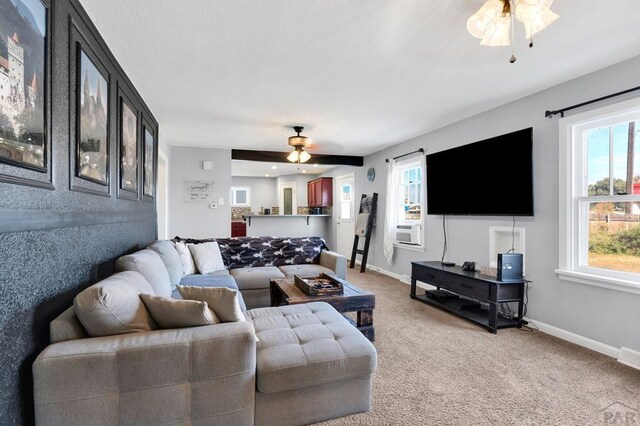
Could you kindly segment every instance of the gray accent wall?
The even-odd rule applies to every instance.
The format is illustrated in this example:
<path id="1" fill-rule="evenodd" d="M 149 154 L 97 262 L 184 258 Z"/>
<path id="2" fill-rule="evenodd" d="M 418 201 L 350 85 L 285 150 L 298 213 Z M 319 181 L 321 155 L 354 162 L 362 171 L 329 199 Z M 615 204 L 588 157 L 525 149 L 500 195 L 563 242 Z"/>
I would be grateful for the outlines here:
<path id="1" fill-rule="evenodd" d="M 116 113 L 118 86 L 126 89 L 137 110 L 153 128 L 157 136 L 157 123 L 77 1 L 73 0 L 56 0 L 51 6 L 54 26 L 52 36 L 53 66 L 51 124 L 51 166 L 42 178 L 51 183 L 52 189 L 44 189 L 24 180 L 22 184 L 9 183 L 7 176 L 31 177 L 22 169 L 4 164 L 0 167 L 0 226 L 0 380 L 0 425 L 33 424 L 32 364 L 37 355 L 49 344 L 49 323 L 72 304 L 73 299 L 81 290 L 114 272 L 114 262 L 117 257 L 145 246 L 156 238 L 156 215 L 154 201 L 132 200 L 117 198 L 118 176 Z M 70 24 L 83 33 L 84 41 L 90 45 L 110 73 L 110 171 L 111 181 L 103 196 L 73 188 L 72 181 L 78 179 L 70 174 L 70 150 L 75 142 L 70 126 L 70 74 L 74 73 L 69 56 Z"/>
<path id="2" fill-rule="evenodd" d="M 528 127 L 533 127 L 535 217 L 517 218 L 516 225 L 526 229 L 526 263 L 527 278 L 533 281 L 530 287 L 529 317 L 576 334 L 619 348 L 626 347 L 640 351 L 640 296 L 577 283 L 560 280 L 555 272 L 558 267 L 559 238 L 558 234 L 559 212 L 558 169 L 559 135 L 558 118 L 549 119 L 544 116 L 545 110 L 561 108 L 637 86 L 640 56 L 528 96 L 516 101 L 455 123 L 366 157 L 363 168 L 356 168 L 356 194 L 376 192 L 380 193 L 378 225 L 374 230 L 368 264 L 405 276 L 410 274 L 410 261 L 427 260 L 440 260 L 443 247 L 442 216 L 428 216 L 426 222 L 426 251 L 418 252 L 398 248 L 392 263 L 388 264 L 383 254 L 382 243 L 386 180 L 386 159 L 423 147 L 428 154 Z M 483 265 L 489 265 L 489 226 L 511 226 L 513 218 L 447 216 L 448 242 L 448 259 L 459 264 L 471 260 Z M 366 172 L 371 166 L 377 171 L 374 183 L 367 182 Z M 607 105 L 639 95 L 635 94 L 610 100 Z M 479 191 L 498 191 L 498 183 L 495 188 L 475 188 Z M 332 175 L 344 174 L 341 169 L 332 170 Z"/>
<path id="3" fill-rule="evenodd" d="M 198 238 L 229 237 L 231 233 L 231 209 L 230 205 L 231 171 L 231 149 L 215 149 L 171 146 L 169 182 L 169 234 L 171 238 L 178 236 L 185 238 Z M 184 196 L 184 189 L 185 181 L 200 181 L 215 182 L 213 190 L 208 201 L 200 202 L 186 202 Z M 201 161 L 213 161 L 213 170 L 203 170 Z M 221 197 L 224 201 L 215 208 L 209 208 L 209 202 L 218 202 Z"/>

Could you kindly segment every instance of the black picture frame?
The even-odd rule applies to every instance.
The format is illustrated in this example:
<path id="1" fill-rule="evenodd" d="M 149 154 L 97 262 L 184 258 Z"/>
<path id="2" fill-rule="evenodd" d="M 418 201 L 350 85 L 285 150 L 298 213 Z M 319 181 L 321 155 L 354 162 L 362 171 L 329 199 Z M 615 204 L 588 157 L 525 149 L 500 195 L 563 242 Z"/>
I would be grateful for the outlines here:
<path id="1" fill-rule="evenodd" d="M 76 138 L 75 142 L 76 164 L 76 177 L 109 187 L 110 183 L 110 105 L 110 77 L 108 73 L 89 49 L 84 49 L 80 43 L 76 43 Z M 104 122 L 104 129 L 100 126 L 100 130 L 105 130 L 100 145 L 105 147 L 104 154 L 97 155 L 104 172 L 104 179 L 98 178 L 82 172 L 82 170 L 86 163 L 90 161 L 88 152 L 83 151 L 83 127 L 89 118 L 94 118 Z M 103 114 L 99 113 L 102 106 L 102 94 L 100 77 L 104 80 L 106 101 Z M 97 77 L 96 94 L 91 94 L 90 82 L 88 71 L 92 72 L 91 77 Z M 82 95 L 91 95 L 89 100 L 94 106 L 82 104 Z M 84 65 L 87 69 L 83 79 L 82 70 Z M 93 115 L 97 117 L 87 117 L 87 115 Z M 88 62 L 84 62 L 85 57 Z"/>
<path id="2" fill-rule="evenodd" d="M 40 74 L 34 71 L 31 85 L 25 84 L 29 77 L 25 68 L 25 49 L 20 42 L 20 25 L 24 26 L 28 21 L 13 23 L 12 28 L 0 33 L 0 37 L 7 37 L 6 46 L 7 59 L 3 57 L 4 52 L 0 51 L 0 81 L 4 76 L 7 81 L 1 83 L 0 111 L 4 105 L 8 108 L 11 104 L 4 91 L 14 96 L 9 82 L 12 63 L 16 61 L 18 67 L 22 69 L 22 89 L 11 109 L 15 109 L 18 105 L 22 105 L 20 113 L 31 109 L 37 113 L 41 109 L 41 125 L 35 133 L 40 135 L 41 143 L 38 148 L 28 147 L 17 140 L 8 142 L 21 145 L 16 147 L 16 151 L 31 152 L 35 149 L 33 156 L 41 156 L 42 160 L 37 163 L 22 161 L 3 154 L 2 145 L 6 145 L 4 150 L 10 152 L 12 149 L 8 143 L 4 142 L 5 138 L 4 132 L 0 133 L 0 163 L 42 173 L 48 173 L 50 169 L 51 144 L 50 133 L 51 92 L 50 88 L 51 62 L 51 47 L 50 42 L 52 29 L 51 8 L 49 0 L 39 0 L 38 2 L 42 7 L 42 21 L 35 17 L 40 15 L 26 5 L 21 4 L 28 9 L 36 23 L 44 26 L 44 30 L 31 28 L 35 32 L 42 32 L 42 69 Z M 36 175 L 32 176 L 27 173 L 6 173 L 6 168 L 2 167 L 0 171 L 0 181 L 52 189 L 50 175 L 47 181 L 43 181 Z M 14 110 L 10 114 L 0 118 L 0 122 L 4 119 L 9 121 L 18 120 Z M 6 31 L 13 32 L 13 36 L 6 35 Z M 3 19 L 11 19 L 6 13 Z M 34 50 L 26 46 L 29 52 Z"/>
<path id="3" fill-rule="evenodd" d="M 127 93 L 126 86 L 118 85 L 118 122 L 117 126 L 118 130 L 118 140 L 117 144 L 118 150 L 118 186 L 117 197 L 127 199 L 136 200 L 140 191 L 141 147 L 141 137 L 140 126 L 141 120 L 140 113 L 132 99 Z M 135 152 L 135 170 L 133 174 L 133 181 L 136 186 L 126 185 L 125 178 L 125 159 L 130 152 Z M 130 119 L 135 119 L 135 127 L 133 130 L 135 137 L 135 146 L 133 151 L 127 149 L 126 142 L 126 119 L 125 115 L 130 111 Z"/>
<path id="4" fill-rule="evenodd" d="M 142 134 L 142 199 L 146 201 L 151 201 L 155 200 L 156 190 L 157 160 L 158 146 L 157 133 L 153 126 L 149 125 L 147 121 L 143 119 Z M 150 187 L 151 191 L 147 191 Z M 152 139 L 149 141 L 149 137 Z"/>

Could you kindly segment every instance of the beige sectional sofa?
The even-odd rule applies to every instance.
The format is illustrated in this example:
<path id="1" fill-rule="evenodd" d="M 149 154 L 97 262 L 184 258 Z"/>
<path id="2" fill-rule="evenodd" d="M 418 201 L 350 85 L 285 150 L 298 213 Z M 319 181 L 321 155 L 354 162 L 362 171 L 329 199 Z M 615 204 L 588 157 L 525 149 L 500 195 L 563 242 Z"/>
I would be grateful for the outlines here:
<path id="1" fill-rule="evenodd" d="M 41 425 L 109 425 L 120 424 L 143 425 L 175 424 L 232 425 L 301 425 L 366 411 L 370 408 L 371 379 L 378 359 L 374 346 L 336 310 L 324 302 L 303 305 L 253 308 L 243 313 L 247 321 L 177 329 L 154 330 L 99 337 L 89 337 L 72 306 L 50 324 L 51 343 L 38 357 L 33 365 L 36 424 Z M 140 301 L 118 294 L 118 284 L 131 290 L 133 281 L 153 280 L 145 291 L 157 295 L 166 294 L 180 274 L 156 269 L 155 256 L 147 254 L 118 261 L 119 268 L 128 270 L 109 277 L 109 292 L 104 293 L 105 301 L 123 309 Z M 247 277 L 238 274 L 234 278 L 242 294 L 263 289 L 255 276 Z M 169 287 L 156 285 L 165 278 L 164 271 L 169 278 Z M 329 254 L 330 264 L 341 261 L 336 255 Z M 140 259 L 153 259 L 150 266 Z M 294 272 L 278 270 L 284 275 Z M 104 286 L 104 281 L 93 286 Z"/>

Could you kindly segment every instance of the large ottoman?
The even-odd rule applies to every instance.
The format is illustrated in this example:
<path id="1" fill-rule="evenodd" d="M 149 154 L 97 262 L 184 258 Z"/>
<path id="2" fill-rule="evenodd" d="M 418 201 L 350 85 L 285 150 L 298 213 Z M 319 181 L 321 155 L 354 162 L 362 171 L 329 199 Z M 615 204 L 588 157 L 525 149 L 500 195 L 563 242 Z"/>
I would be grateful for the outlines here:
<path id="1" fill-rule="evenodd" d="M 246 312 L 247 319 L 253 323 L 258 338 L 257 353 L 255 424 L 264 425 L 297 425 L 313 423 L 370 410 L 371 379 L 377 363 L 377 353 L 371 342 L 330 305 L 322 302 L 308 304 L 254 309 Z"/>

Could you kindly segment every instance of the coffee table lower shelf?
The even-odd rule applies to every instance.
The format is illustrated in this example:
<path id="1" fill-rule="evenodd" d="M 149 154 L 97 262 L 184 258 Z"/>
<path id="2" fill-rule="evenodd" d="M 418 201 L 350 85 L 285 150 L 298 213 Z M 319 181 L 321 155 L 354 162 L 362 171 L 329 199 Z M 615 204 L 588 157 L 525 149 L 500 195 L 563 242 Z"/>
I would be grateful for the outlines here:
<path id="1" fill-rule="evenodd" d="M 489 324 L 489 311 L 483 308 L 466 310 L 460 309 L 455 305 L 437 301 L 423 294 L 421 295 L 416 295 L 415 299 L 453 314 L 482 326 L 491 332 L 492 330 Z M 496 328 L 499 329 L 518 327 L 519 323 L 517 320 L 509 319 L 499 316 L 498 315 Z"/>

